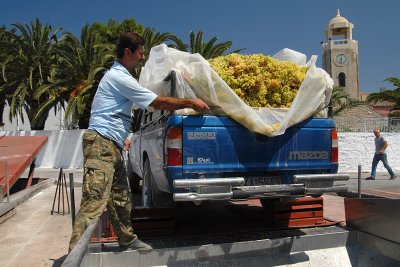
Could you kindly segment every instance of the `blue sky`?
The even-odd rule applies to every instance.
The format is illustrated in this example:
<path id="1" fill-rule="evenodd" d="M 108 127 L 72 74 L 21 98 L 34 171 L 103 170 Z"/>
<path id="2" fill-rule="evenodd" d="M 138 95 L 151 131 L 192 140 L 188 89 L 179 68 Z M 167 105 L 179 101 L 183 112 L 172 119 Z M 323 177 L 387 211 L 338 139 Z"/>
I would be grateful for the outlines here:
<path id="1" fill-rule="evenodd" d="M 135 18 L 137 22 L 160 32 L 171 32 L 187 42 L 190 31 L 203 31 L 203 37 L 206 41 L 215 36 L 219 42 L 233 40 L 233 49 L 246 48 L 243 53 L 260 53 L 271 55 L 284 48 L 290 48 L 310 56 L 318 55 L 318 67 L 322 64 L 322 50 L 320 42 L 326 40 L 324 30 L 330 20 L 336 16 L 336 10 L 340 9 L 341 15 L 354 24 L 353 38 L 359 42 L 360 86 L 361 91 L 370 92 L 377 91 L 382 87 L 393 89 L 392 85 L 382 80 L 391 76 L 400 77 L 400 15 L 399 17 L 400 1 L 396 0 L 336 0 L 327 1 L 321 0 L 282 0 L 278 1 L 266 0 L 204 0 L 200 1 L 164 0 L 141 1 L 133 0 L 108 1 L 102 0 L 91 1 L 63 0 L 54 1 L 36 0 L 29 0 L 9 1 L 1 2 L 0 24 L 11 28 L 11 23 L 29 23 L 37 17 L 44 23 L 48 23 L 54 28 L 62 28 L 79 36 L 82 26 L 86 23 L 101 22 L 105 23 L 112 18 L 120 22 L 128 18 Z"/>

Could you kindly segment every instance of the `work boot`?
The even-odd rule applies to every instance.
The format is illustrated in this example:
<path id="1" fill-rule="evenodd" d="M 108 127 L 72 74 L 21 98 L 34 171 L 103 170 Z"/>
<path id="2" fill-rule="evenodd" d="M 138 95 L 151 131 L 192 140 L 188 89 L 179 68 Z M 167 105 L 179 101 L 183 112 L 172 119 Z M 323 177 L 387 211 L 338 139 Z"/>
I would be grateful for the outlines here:
<path id="1" fill-rule="evenodd" d="M 367 177 L 366 180 L 375 180 L 375 177 L 371 176 L 369 177 Z"/>
<path id="2" fill-rule="evenodd" d="M 390 177 L 390 180 L 392 180 L 396 179 L 396 176 L 394 175 Z"/>
<path id="3" fill-rule="evenodd" d="M 143 242 L 138 239 L 135 239 L 133 242 L 128 245 L 119 245 L 120 249 L 123 250 L 133 250 L 150 251 L 154 249 L 149 245 Z"/>

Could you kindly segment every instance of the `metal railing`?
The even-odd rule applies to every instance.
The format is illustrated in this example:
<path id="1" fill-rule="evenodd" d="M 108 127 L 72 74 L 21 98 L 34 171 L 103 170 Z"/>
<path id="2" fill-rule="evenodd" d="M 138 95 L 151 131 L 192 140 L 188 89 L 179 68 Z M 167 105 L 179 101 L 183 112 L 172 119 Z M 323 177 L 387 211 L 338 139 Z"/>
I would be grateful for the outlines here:
<path id="1" fill-rule="evenodd" d="M 393 118 L 389 117 L 379 118 L 345 117 L 335 117 L 334 119 L 336 123 L 337 131 L 340 132 L 371 132 L 375 129 L 379 129 L 383 132 L 400 132 L 400 118 Z"/>
<path id="2" fill-rule="evenodd" d="M 76 267 L 80 266 L 83 259 L 87 250 L 92 236 L 96 228 L 100 221 L 100 218 L 97 218 L 89 225 L 77 243 L 64 261 L 62 265 L 62 267 Z"/>

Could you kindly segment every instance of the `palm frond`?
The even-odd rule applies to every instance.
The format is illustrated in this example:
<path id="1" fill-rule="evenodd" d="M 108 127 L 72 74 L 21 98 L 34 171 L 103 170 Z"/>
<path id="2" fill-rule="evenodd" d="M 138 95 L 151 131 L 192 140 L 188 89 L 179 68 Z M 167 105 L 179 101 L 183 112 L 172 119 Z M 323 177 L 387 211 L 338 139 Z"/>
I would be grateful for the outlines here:
<path id="1" fill-rule="evenodd" d="M 180 51 L 187 52 L 188 52 L 189 45 L 185 44 L 181 39 L 174 35 L 170 37 L 170 40 L 174 42 L 174 44 L 170 44 L 169 46 L 176 49 Z"/>
<path id="2" fill-rule="evenodd" d="M 366 98 L 367 102 L 371 103 L 375 103 L 384 101 L 388 101 L 393 102 L 400 103 L 400 92 L 396 91 L 384 91 L 382 92 L 376 93 L 372 93 Z"/>

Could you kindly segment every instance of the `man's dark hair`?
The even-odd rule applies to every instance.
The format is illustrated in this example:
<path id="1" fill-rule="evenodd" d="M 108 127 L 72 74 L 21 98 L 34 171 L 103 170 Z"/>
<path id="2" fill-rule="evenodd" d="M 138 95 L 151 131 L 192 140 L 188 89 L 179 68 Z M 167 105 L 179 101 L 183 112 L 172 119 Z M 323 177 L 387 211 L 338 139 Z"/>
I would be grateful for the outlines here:
<path id="1" fill-rule="evenodd" d="M 127 32 L 125 33 L 121 33 L 118 40 L 116 47 L 117 58 L 121 58 L 123 57 L 125 48 L 129 48 L 134 53 L 139 46 L 143 46 L 145 45 L 145 41 L 143 37 L 136 33 L 131 32 Z"/>

